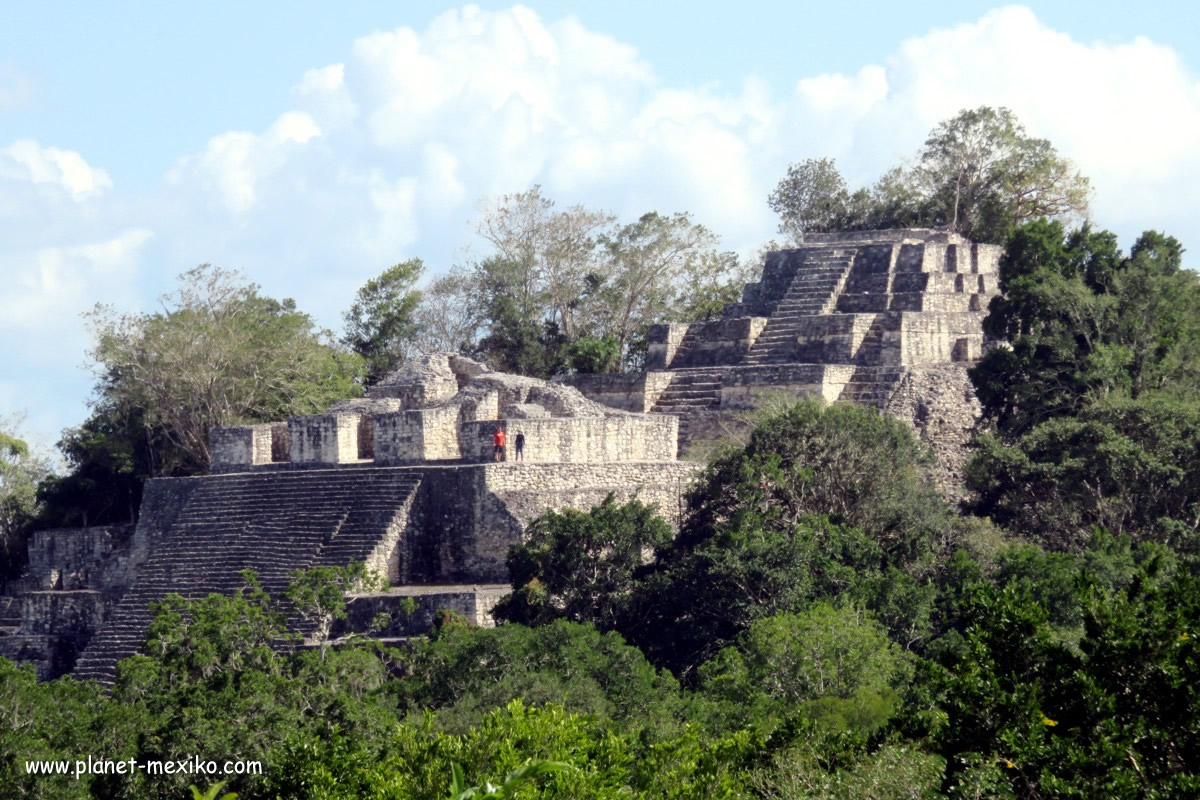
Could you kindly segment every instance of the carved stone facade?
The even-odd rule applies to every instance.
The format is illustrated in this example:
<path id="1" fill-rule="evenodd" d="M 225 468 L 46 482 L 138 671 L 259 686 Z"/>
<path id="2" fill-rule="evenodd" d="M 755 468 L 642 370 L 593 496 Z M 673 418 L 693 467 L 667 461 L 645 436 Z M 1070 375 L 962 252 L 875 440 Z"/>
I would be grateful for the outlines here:
<path id="1" fill-rule="evenodd" d="M 745 286 L 741 302 L 727 306 L 722 319 L 702 323 L 658 325 L 651 328 L 646 372 L 634 375 L 572 376 L 563 380 L 592 399 L 622 409 L 672 415 L 680 419 L 680 448 L 744 427 L 741 413 L 766 394 L 779 393 L 869 404 L 910 423 L 938 455 L 937 481 L 952 496 L 960 482 L 967 436 L 980 410 L 965 371 L 980 357 L 986 344 L 982 324 L 990 298 L 997 294 L 1000 246 L 973 243 L 955 234 L 923 228 L 810 235 L 802 246 L 769 254 L 760 281 Z"/>

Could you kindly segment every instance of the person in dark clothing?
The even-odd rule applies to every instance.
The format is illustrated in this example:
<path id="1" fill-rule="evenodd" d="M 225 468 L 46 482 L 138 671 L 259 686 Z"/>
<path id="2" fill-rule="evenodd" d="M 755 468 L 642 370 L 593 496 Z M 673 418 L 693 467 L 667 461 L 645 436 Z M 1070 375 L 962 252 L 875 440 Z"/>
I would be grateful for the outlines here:
<path id="1" fill-rule="evenodd" d="M 525 437 L 522 431 L 518 431 L 514 440 L 515 448 L 515 461 L 523 461 L 523 451 L 525 443 Z"/>

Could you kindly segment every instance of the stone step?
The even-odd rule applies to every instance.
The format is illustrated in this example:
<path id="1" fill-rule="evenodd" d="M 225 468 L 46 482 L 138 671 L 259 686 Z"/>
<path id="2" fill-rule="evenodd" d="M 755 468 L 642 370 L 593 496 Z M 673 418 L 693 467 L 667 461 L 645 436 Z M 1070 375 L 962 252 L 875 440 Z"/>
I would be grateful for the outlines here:
<path id="1" fill-rule="evenodd" d="M 110 622 L 94 637 L 77 662 L 75 675 L 112 684 L 116 661 L 140 649 L 151 615 L 147 606 L 173 591 L 193 598 L 234 591 L 242 586 L 241 568 L 255 568 L 265 589 L 275 594 L 286 588 L 292 572 L 320 563 L 346 564 L 364 560 L 386 537 L 419 486 L 419 476 L 372 469 L 336 471 L 242 474 L 235 476 L 215 476 L 202 483 L 179 514 L 175 524 L 142 566 L 134 584 L 114 610 Z"/>

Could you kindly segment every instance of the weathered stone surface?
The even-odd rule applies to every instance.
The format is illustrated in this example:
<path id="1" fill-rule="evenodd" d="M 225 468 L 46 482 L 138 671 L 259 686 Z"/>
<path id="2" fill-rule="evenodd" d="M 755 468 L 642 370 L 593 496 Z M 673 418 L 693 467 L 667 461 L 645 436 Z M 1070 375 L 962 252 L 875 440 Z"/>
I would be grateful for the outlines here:
<path id="1" fill-rule="evenodd" d="M 352 597 L 351 619 L 333 634 L 367 630 L 377 613 L 389 615 L 383 637 L 405 637 L 425 631 L 437 608 L 452 608 L 484 626 L 507 581 L 505 558 L 532 519 L 549 509 L 593 507 L 611 493 L 621 500 L 637 496 L 677 523 L 684 493 L 700 467 L 675 460 L 680 446 L 746 430 L 744 412 L 770 394 L 812 395 L 873 405 L 908 422 L 938 455 L 937 479 L 953 496 L 965 458 L 964 441 L 979 409 L 965 371 L 987 346 L 980 325 L 988 299 L 995 293 L 999 249 L 940 231 L 902 230 L 814 235 L 802 247 L 769 255 L 761 277 L 714 323 L 657 326 L 650 332 L 649 371 L 635 375 L 576 376 L 551 383 L 497 372 L 462 356 L 437 353 L 405 366 L 359 399 L 340 403 L 326 413 L 269 424 L 214 429 L 212 437 L 213 475 L 149 481 L 133 535 L 108 529 L 39 533 L 32 542 L 30 575 L 12 584 L 21 593 L 0 599 L 0 652 L 36 663 L 44 678 L 74 667 L 76 674 L 111 681 L 117 659 L 138 651 L 149 620 L 148 604 L 173 591 L 192 597 L 237 589 L 242 568 L 256 569 L 267 590 L 281 592 L 294 569 L 361 562 L 392 585 L 386 592 Z M 508 435 L 507 461 L 495 463 L 491 439 L 498 428 Z M 526 437 L 522 462 L 515 462 L 514 439 L 519 431 Z"/>
<path id="2" fill-rule="evenodd" d="M 326 414 L 289 418 L 288 423 L 289 447 L 289 461 L 296 463 L 314 463 L 337 464 L 353 463 L 359 460 L 358 434 L 361 414 L 354 412 L 336 412 Z M 215 427 L 213 435 L 217 437 L 223 429 Z M 259 463 L 250 463 L 243 466 L 257 466 Z M 226 464 L 227 469 L 236 465 Z"/>
<path id="3" fill-rule="evenodd" d="M 132 526 L 105 526 L 101 527 L 44 530 L 33 533 L 28 541 L 28 571 L 42 590 L 75 590 L 88 589 L 100 591 L 120 590 L 129 583 L 129 575 Z"/>
<path id="4" fill-rule="evenodd" d="M 399 637 L 424 631 L 438 608 L 453 608 L 479 624 L 490 624 L 490 612 L 507 580 L 506 557 L 532 519 L 550 509 L 591 508 L 611 494 L 622 500 L 636 496 L 659 506 L 666 517 L 677 523 L 682 496 L 698 467 L 676 461 L 679 421 L 673 416 L 623 412 L 592 401 L 570 386 L 494 372 L 469 359 L 437 353 L 397 373 L 364 398 L 339 404 L 331 412 L 270 424 L 215 429 L 212 475 L 152 480 L 146 486 L 139 522 L 132 534 L 101 530 L 44 532 L 36 537 L 30 589 L 0 609 L 0 650 L 34 662 L 45 677 L 73 667 L 76 675 L 111 682 L 117 660 L 138 652 L 150 621 L 149 605 L 171 592 L 194 598 L 238 590 L 243 569 L 254 569 L 266 590 L 281 595 L 294 571 L 316 566 L 361 563 L 395 589 L 356 599 L 349 630 L 366 630 L 375 612 L 387 612 L 393 622 L 378 636 Z M 329 633 L 296 615 L 289 624 L 310 640 Z M 507 461 L 495 462 L 492 437 L 499 428 L 508 434 Z M 517 463 L 513 439 L 519 431 L 525 436 L 523 459 Z"/>
<path id="5" fill-rule="evenodd" d="M 497 602 L 512 589 L 508 584 L 461 585 L 394 587 L 385 592 L 350 595 L 347 599 L 347 617 L 334 623 L 330 631 L 331 637 L 338 638 L 354 633 L 389 639 L 404 638 L 420 635 L 430 630 L 439 611 L 446 610 L 457 612 L 479 627 L 493 627 L 495 623 L 491 613 Z M 381 627 L 377 624 L 381 619 L 385 620 Z"/>
<path id="6" fill-rule="evenodd" d="M 999 246 L 973 243 L 958 235 L 926 228 L 811 235 L 801 247 L 768 254 L 760 280 L 745 287 L 741 301 L 726 307 L 722 321 L 652 327 L 647 372 L 640 375 L 574 376 L 563 380 L 591 398 L 624 409 L 642 409 L 680 417 L 679 445 L 684 452 L 696 441 L 745 428 L 740 414 L 769 394 L 809 395 L 872 405 L 909 422 L 938 455 L 937 481 L 953 497 L 965 458 L 965 441 L 979 411 L 965 371 L 988 347 L 981 325 L 989 299 L 998 292 Z"/>

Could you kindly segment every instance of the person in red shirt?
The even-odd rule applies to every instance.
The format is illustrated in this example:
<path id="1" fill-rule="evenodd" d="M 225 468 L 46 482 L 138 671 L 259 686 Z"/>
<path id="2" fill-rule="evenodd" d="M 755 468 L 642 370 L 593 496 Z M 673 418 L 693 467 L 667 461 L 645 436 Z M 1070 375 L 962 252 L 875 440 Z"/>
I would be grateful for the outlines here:
<path id="1" fill-rule="evenodd" d="M 505 461 L 505 433 L 503 428 L 499 428 L 495 431 L 494 438 L 494 455 L 495 461 L 500 462 Z"/>

